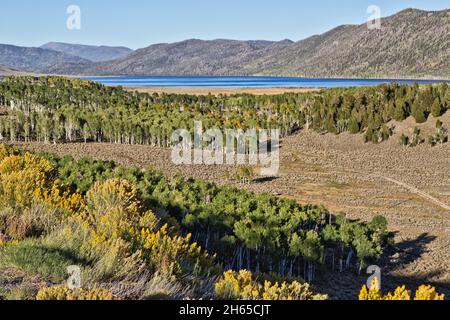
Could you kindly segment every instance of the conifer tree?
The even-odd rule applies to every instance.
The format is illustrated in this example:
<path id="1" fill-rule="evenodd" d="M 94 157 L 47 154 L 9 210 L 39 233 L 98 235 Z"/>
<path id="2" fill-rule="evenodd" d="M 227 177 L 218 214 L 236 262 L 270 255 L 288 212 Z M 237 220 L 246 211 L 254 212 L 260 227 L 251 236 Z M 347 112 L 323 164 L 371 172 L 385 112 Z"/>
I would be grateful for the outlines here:
<path id="1" fill-rule="evenodd" d="M 443 109 L 439 100 L 439 98 L 436 98 L 434 101 L 433 106 L 432 104 L 431 112 L 434 117 L 440 117 L 442 115 Z"/>
<path id="2" fill-rule="evenodd" d="M 353 134 L 359 133 L 360 131 L 360 127 L 358 122 L 353 115 L 350 119 L 349 124 L 349 132 Z"/>
<path id="3" fill-rule="evenodd" d="M 426 117 L 424 108 L 423 107 L 419 102 L 418 100 L 415 100 L 412 107 L 412 114 L 418 124 L 423 123 L 426 121 Z"/>
<path id="4" fill-rule="evenodd" d="M 396 121 L 401 121 L 405 120 L 406 116 L 406 114 L 405 105 L 403 101 L 397 101 L 393 116 Z"/>

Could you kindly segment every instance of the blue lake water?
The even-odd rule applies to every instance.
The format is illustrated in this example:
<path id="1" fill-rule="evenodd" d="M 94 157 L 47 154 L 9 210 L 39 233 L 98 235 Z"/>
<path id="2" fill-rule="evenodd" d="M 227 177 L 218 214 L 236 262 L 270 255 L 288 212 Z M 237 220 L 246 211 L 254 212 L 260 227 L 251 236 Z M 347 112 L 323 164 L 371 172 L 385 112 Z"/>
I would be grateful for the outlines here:
<path id="1" fill-rule="evenodd" d="M 114 76 L 112 77 L 84 77 L 87 79 L 99 82 L 106 85 L 115 86 L 171 87 L 217 87 L 240 88 L 270 88 L 274 87 L 311 88 L 324 88 L 343 87 L 368 86 L 394 82 L 404 84 L 412 84 L 417 81 L 419 84 L 438 83 L 443 81 L 423 80 L 403 80 L 381 79 L 342 79 L 320 78 L 301 78 L 267 77 L 178 77 L 174 76 L 168 77 L 140 76 Z"/>

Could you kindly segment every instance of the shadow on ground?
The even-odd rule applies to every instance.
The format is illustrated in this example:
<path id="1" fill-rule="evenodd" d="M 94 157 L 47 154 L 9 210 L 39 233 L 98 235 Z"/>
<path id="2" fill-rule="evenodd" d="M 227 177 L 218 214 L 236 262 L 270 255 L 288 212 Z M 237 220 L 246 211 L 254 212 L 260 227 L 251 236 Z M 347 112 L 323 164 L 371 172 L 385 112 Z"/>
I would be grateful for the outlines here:
<path id="1" fill-rule="evenodd" d="M 446 299 L 450 299 L 450 286 L 449 269 L 438 270 L 424 275 L 404 275 L 400 273 L 408 265 L 420 259 L 427 250 L 427 246 L 437 239 L 435 236 L 425 233 L 416 238 L 396 243 L 394 247 L 387 249 L 378 262 L 382 273 L 381 277 L 382 285 L 382 289 L 384 293 L 395 290 L 396 287 L 404 285 L 414 293 L 417 288 L 423 284 L 435 286 L 439 293 L 445 294 Z M 314 285 L 318 291 L 328 294 L 331 299 L 340 299 L 353 300 L 357 299 L 360 289 L 364 285 L 371 274 L 367 275 L 363 272 L 360 276 L 357 272 L 357 268 L 352 268 L 341 273 L 337 272 L 326 272 L 321 274 Z M 430 279 L 448 279 L 441 281 L 434 281 Z"/>

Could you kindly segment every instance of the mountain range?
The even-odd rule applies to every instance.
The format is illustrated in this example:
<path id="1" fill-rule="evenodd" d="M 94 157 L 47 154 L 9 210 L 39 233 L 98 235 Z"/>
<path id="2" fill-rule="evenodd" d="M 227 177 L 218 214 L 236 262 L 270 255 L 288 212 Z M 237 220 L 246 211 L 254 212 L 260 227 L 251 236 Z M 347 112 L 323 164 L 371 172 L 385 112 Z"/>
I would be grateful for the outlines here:
<path id="1" fill-rule="evenodd" d="M 8 45 L 0 45 L 0 65 L 20 70 L 40 73 L 82 75 L 256 75 L 279 76 L 324 77 L 379 77 L 402 78 L 450 78 L 450 10 L 436 11 L 425 11 L 413 9 L 406 9 L 390 17 L 382 18 L 381 29 L 369 30 L 367 24 L 355 25 L 343 25 L 320 35 L 316 35 L 297 42 L 289 40 L 277 41 L 242 41 L 222 39 L 208 40 L 191 39 L 175 43 L 156 44 L 134 51 L 124 47 L 89 46 L 59 43 L 48 43 L 39 48 L 27 48 Z"/>

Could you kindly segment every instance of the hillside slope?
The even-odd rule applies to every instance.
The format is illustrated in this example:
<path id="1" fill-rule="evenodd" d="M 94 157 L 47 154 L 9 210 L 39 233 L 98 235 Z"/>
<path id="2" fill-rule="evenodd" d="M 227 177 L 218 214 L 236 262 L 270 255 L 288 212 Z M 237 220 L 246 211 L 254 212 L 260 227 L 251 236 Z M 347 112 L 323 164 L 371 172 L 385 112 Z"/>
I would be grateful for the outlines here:
<path id="1" fill-rule="evenodd" d="M 51 50 L 39 48 L 27 47 L 22 47 L 11 45 L 0 44 L 0 64 L 9 68 L 39 73 L 65 73 L 72 74 L 80 73 L 92 63 L 86 59 Z"/>
<path id="2" fill-rule="evenodd" d="M 322 35 L 309 38 L 298 42 L 276 54 L 258 61 L 252 67 L 251 72 L 259 72 L 270 74 L 275 71 L 285 75 L 315 76 L 356 77 L 438 77 L 450 78 L 450 10 L 431 12 L 410 9 L 401 12 L 393 16 L 382 19 L 382 30 L 369 30 L 366 24 L 341 26 Z M 257 67 L 264 64 L 263 68 Z"/>
<path id="3" fill-rule="evenodd" d="M 267 51 L 277 43 L 266 41 L 242 41 L 218 39 L 219 40 L 206 41 L 195 39 L 191 39 L 180 42 L 169 44 L 156 44 L 146 48 L 137 50 L 125 58 L 100 64 L 96 64 L 94 68 L 88 70 L 87 73 L 94 74 L 128 74 L 151 75 L 229 75 L 242 74 L 242 70 L 257 58 L 265 56 Z"/>

